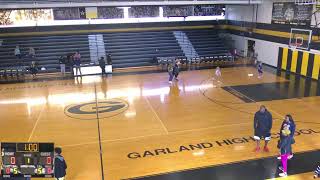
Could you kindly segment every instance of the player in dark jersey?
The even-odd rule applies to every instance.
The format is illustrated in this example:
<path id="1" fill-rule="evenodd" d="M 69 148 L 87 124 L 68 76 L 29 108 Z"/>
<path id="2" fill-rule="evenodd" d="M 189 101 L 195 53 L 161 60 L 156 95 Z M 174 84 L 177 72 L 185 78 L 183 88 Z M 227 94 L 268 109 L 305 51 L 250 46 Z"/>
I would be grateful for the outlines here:
<path id="1" fill-rule="evenodd" d="M 62 149 L 58 147 L 56 147 L 55 150 L 54 171 L 54 175 L 56 179 L 57 180 L 65 180 L 67 165 L 62 155 L 61 156 L 62 150 Z"/>
<path id="2" fill-rule="evenodd" d="M 267 110 L 265 106 L 261 105 L 259 111 L 255 113 L 254 120 L 254 139 L 256 140 L 257 144 L 255 150 L 257 152 L 261 151 L 260 150 L 260 140 L 263 139 L 265 140 L 264 150 L 265 152 L 269 152 L 269 150 L 267 146 L 269 141 L 271 140 L 271 135 L 272 121 L 272 117 L 271 113 Z"/>
<path id="3" fill-rule="evenodd" d="M 262 63 L 260 62 L 257 67 L 258 73 L 258 78 L 261 78 L 263 75 Z"/>

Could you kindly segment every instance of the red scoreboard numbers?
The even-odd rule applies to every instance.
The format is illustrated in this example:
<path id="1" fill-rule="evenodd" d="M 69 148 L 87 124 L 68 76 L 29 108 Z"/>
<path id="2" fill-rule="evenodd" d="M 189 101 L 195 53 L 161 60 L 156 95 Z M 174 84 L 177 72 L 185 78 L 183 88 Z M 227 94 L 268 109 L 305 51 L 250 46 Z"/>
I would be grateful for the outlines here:
<path id="1" fill-rule="evenodd" d="M 51 157 L 47 157 L 47 161 L 46 161 L 48 165 L 52 164 L 52 158 Z"/>
<path id="2" fill-rule="evenodd" d="M 11 157 L 10 159 L 10 163 L 13 165 L 17 164 L 16 163 L 16 158 L 15 157 Z"/>

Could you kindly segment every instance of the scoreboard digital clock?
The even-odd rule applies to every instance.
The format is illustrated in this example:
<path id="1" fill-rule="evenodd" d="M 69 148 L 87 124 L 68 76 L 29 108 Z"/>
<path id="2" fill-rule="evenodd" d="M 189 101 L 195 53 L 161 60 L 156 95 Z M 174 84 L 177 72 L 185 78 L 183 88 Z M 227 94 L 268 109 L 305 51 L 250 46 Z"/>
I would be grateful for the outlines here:
<path id="1" fill-rule="evenodd" d="M 1 168 L 1 177 L 47 177 L 49 178 L 54 177 L 53 171 L 54 161 L 53 163 L 54 157 L 54 143 L 1 143 L 1 155 L 2 159 Z"/>

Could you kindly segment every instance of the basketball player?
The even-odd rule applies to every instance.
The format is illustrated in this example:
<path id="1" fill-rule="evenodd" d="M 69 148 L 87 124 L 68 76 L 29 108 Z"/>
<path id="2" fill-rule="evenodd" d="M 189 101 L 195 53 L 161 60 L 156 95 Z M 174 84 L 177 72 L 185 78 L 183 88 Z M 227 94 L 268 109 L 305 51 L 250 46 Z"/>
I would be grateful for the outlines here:
<path id="1" fill-rule="evenodd" d="M 67 165 L 62 155 L 61 156 L 62 150 L 62 149 L 58 147 L 57 147 L 53 150 L 55 150 L 54 169 L 54 175 L 56 179 L 57 180 L 65 180 Z"/>
<path id="2" fill-rule="evenodd" d="M 169 63 L 168 66 L 169 82 L 169 84 L 172 84 L 172 82 L 174 75 L 174 67 L 172 63 Z"/>
<path id="3" fill-rule="evenodd" d="M 221 76 L 221 70 L 219 66 L 218 66 L 215 71 L 215 76 L 217 80 L 217 82 L 220 82 Z M 215 80 L 214 76 L 212 79 Z"/>
<path id="4" fill-rule="evenodd" d="M 272 116 L 270 112 L 268 111 L 264 105 L 261 105 L 259 111 L 255 113 L 254 120 L 254 139 L 255 139 L 257 144 L 256 145 L 255 152 L 259 152 L 260 150 L 260 140 L 263 139 L 265 140 L 264 150 L 265 152 L 269 152 L 269 150 L 267 146 L 269 141 L 271 140 L 271 136 L 272 120 Z"/>
<path id="5" fill-rule="evenodd" d="M 176 60 L 174 65 L 173 68 L 173 74 L 176 81 L 180 80 L 178 78 L 178 77 L 180 70 L 179 71 L 180 60 Z"/>
<path id="6" fill-rule="evenodd" d="M 258 68 L 258 78 L 261 78 L 263 74 L 262 66 L 262 62 L 261 61 L 258 65 L 257 70 Z"/>

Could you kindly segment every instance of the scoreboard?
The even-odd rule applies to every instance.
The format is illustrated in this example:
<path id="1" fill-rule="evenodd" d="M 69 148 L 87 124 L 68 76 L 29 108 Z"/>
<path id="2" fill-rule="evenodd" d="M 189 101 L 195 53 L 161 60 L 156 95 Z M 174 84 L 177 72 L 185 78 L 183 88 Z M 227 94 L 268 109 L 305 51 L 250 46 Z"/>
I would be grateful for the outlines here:
<path id="1" fill-rule="evenodd" d="M 54 177 L 53 169 L 54 161 L 54 143 L 1 143 L 1 157 L 2 161 L 1 168 L 1 177 L 46 177 L 51 178 L 49 177 Z"/>

